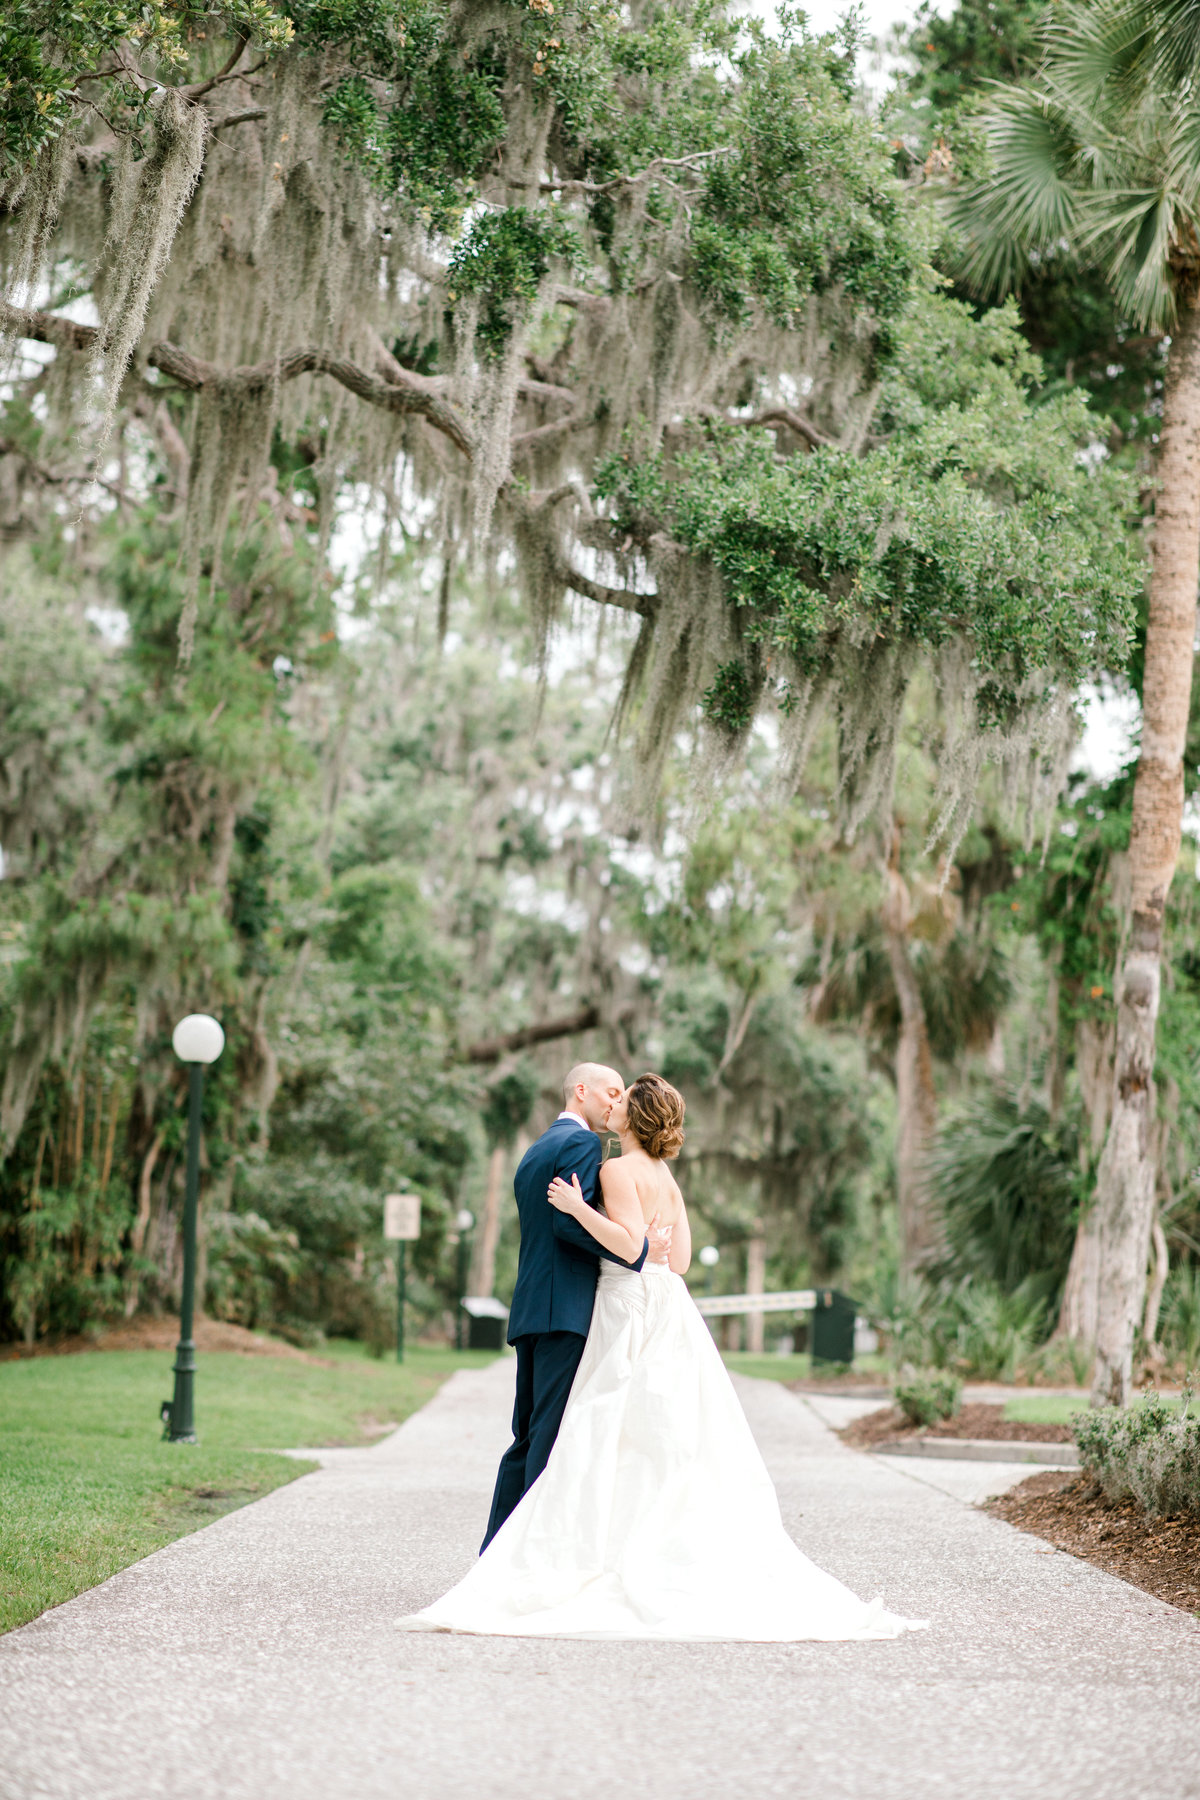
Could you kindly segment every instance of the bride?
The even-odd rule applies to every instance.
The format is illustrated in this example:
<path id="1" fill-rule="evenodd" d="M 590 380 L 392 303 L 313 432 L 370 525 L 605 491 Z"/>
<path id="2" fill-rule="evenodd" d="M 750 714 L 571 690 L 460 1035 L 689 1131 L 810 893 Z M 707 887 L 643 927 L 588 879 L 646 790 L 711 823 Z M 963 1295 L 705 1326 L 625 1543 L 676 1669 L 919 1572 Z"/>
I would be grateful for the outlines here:
<path id="1" fill-rule="evenodd" d="M 868 1605 L 803 1555 L 783 1528 L 775 1492 L 717 1349 L 682 1280 L 692 1258 L 690 1228 L 682 1194 L 668 1166 L 683 1144 L 684 1099 L 661 1076 L 645 1073 L 614 1104 L 607 1126 L 620 1137 L 621 1157 L 601 1166 L 604 1214 L 587 1205 L 578 1181 L 553 1180 L 548 1203 L 574 1217 L 601 1245 L 627 1261 L 636 1259 L 654 1214 L 673 1229 L 669 1264 L 646 1263 L 639 1272 L 604 1261 L 590 1330 L 550 1460 L 465 1578 L 438 1602 L 402 1623 L 411 1628 L 500 1635 L 630 1639 L 788 1641 L 892 1638 L 921 1624 L 887 1613 L 879 1599 Z"/>

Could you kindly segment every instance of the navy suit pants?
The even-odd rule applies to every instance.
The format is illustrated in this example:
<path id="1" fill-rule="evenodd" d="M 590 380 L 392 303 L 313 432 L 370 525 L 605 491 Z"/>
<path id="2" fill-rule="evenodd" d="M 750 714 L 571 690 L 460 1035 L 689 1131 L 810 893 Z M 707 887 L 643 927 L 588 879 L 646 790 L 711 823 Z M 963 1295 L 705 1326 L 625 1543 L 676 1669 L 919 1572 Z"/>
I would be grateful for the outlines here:
<path id="1" fill-rule="evenodd" d="M 517 1359 L 516 1395 L 513 1419 L 514 1442 L 501 1460 L 489 1520 L 481 1553 L 544 1469 L 557 1436 L 570 1392 L 587 1338 L 575 1332 L 553 1331 L 519 1336 L 514 1343 Z"/>

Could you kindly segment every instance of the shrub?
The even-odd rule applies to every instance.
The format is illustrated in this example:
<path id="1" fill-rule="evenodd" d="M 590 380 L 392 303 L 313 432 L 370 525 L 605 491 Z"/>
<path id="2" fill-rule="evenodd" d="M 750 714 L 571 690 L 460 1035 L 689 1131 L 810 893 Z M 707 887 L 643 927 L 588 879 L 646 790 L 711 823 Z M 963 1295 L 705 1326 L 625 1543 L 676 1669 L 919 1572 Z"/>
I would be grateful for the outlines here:
<path id="1" fill-rule="evenodd" d="M 1070 1120 L 1056 1121 L 1035 1101 L 1020 1107 L 1015 1094 L 991 1087 L 943 1125 L 930 1162 L 932 1197 L 942 1210 L 947 1244 L 947 1273 L 980 1277 L 1010 1293 L 1032 1276 L 1048 1277 L 1054 1291 L 1062 1286 L 1071 1254 L 1080 1169 L 1076 1128 Z"/>
<path id="2" fill-rule="evenodd" d="M 1095 1353 L 1094 1346 L 1084 1339 L 1059 1337 L 1052 1337 L 1023 1362 L 1021 1370 L 1023 1377 L 1036 1385 L 1062 1385 L 1084 1387 L 1088 1386 L 1094 1363 Z"/>
<path id="3" fill-rule="evenodd" d="M 1184 1264 L 1172 1271 L 1164 1293 L 1160 1321 L 1160 1335 L 1169 1357 L 1183 1362 L 1185 1368 L 1200 1365 L 1200 1267 Z"/>
<path id="4" fill-rule="evenodd" d="M 910 1423 L 917 1426 L 934 1424 L 957 1414 L 961 1401 L 961 1383 L 957 1377 L 945 1371 L 930 1370 L 918 1373 L 905 1380 L 898 1381 L 893 1388 L 894 1399 Z"/>
<path id="5" fill-rule="evenodd" d="M 1014 1381 L 1021 1366 L 1028 1361 L 1046 1336 L 1048 1313 L 1045 1283 L 1032 1275 L 1010 1292 L 980 1281 L 961 1283 L 955 1293 L 955 1304 L 958 1315 L 953 1365 L 986 1380 Z"/>
<path id="6" fill-rule="evenodd" d="M 213 1317 L 250 1328 L 267 1324 L 276 1325 L 280 1313 L 286 1310 L 291 1289 L 302 1263 L 296 1233 L 277 1228 L 255 1211 L 243 1213 L 224 1212 L 213 1214 L 208 1223 L 207 1309 Z"/>
<path id="7" fill-rule="evenodd" d="M 1152 1518 L 1186 1513 L 1200 1514 L 1200 1418 L 1190 1416 L 1191 1391 L 1185 1391 L 1182 1414 L 1175 1414 L 1157 1394 L 1128 1409 L 1108 1408 L 1075 1415 L 1070 1422 L 1083 1464 L 1111 1500 L 1133 1499 Z"/>
<path id="8" fill-rule="evenodd" d="M 932 1284 L 909 1280 L 899 1283 L 888 1312 L 887 1329 L 897 1362 L 952 1370 L 984 1379 L 1014 1380 L 1019 1369 L 1031 1360 L 1046 1335 L 1049 1320 L 1046 1280 L 1030 1276 L 1011 1293 L 981 1279 Z"/>

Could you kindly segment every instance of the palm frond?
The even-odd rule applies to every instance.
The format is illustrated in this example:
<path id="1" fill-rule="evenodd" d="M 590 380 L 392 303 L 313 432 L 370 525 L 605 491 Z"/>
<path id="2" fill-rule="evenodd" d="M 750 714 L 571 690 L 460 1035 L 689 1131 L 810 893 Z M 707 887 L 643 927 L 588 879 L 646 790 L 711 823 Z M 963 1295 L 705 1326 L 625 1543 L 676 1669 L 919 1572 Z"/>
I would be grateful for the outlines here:
<path id="1" fill-rule="evenodd" d="M 1068 117 L 1042 95 L 1022 89 L 1003 94 L 994 112 L 983 122 L 993 165 L 990 178 L 959 190 L 948 201 L 948 218 L 960 241 L 956 273 L 966 286 L 985 294 L 1001 294 L 1013 288 L 1028 263 L 1030 253 L 1073 235 L 1078 193 L 1065 175 L 1077 155 L 1078 142 Z"/>
<path id="2" fill-rule="evenodd" d="M 1154 0 L 1153 6 L 1145 6 L 1144 10 L 1153 14 L 1155 29 L 1155 58 L 1161 75 L 1173 83 L 1195 83 L 1200 72 L 1200 0 Z"/>
<path id="3" fill-rule="evenodd" d="M 1165 176 L 1167 184 L 1180 195 L 1180 209 L 1193 219 L 1200 215 L 1200 98 L 1187 97 L 1176 109 Z"/>
<path id="4" fill-rule="evenodd" d="M 1164 8 L 1153 0 L 1097 0 L 1055 8 L 1046 35 L 1046 57 L 1032 86 L 1001 91 L 984 126 L 992 166 L 988 177 L 961 188 L 946 205 L 957 237 L 956 275 L 975 291 L 992 295 L 1012 286 L 1038 250 L 1063 245 L 1103 270 L 1121 307 L 1141 328 L 1168 327 L 1175 316 L 1175 287 L 1181 268 L 1200 254 L 1200 80 L 1169 81 L 1159 40 Z M 1184 18 L 1183 0 L 1165 0 L 1177 27 Z M 1200 33 L 1200 0 L 1188 0 L 1188 19 L 1194 11 Z"/>
<path id="5" fill-rule="evenodd" d="M 1055 1288 L 1065 1275 L 1071 1250 L 1079 1173 L 1077 1135 L 1072 1121 L 1054 1120 L 1037 1101 L 1021 1107 L 1014 1093 L 994 1088 L 969 1101 L 943 1124 L 930 1161 L 931 1188 L 945 1223 L 949 1266 L 953 1273 L 996 1281 L 1009 1292 L 1031 1277 L 1043 1276 Z"/>
<path id="6" fill-rule="evenodd" d="M 1114 103 L 1125 112 L 1144 91 L 1152 91 L 1155 65 L 1156 30 L 1151 9 L 1135 0 L 1100 0 L 1095 4 L 1052 9 L 1045 32 L 1046 56 L 1044 71 L 1053 73 L 1055 87 L 1077 109 L 1094 117 L 1113 108 Z"/>
<path id="7" fill-rule="evenodd" d="M 1156 329 L 1169 325 L 1174 316 L 1174 297 L 1170 274 L 1170 254 L 1175 235 L 1176 213 L 1175 197 L 1167 190 L 1161 189 L 1111 190 L 1091 196 L 1081 207 L 1077 241 L 1082 251 L 1096 251 L 1121 307 L 1143 328 Z"/>

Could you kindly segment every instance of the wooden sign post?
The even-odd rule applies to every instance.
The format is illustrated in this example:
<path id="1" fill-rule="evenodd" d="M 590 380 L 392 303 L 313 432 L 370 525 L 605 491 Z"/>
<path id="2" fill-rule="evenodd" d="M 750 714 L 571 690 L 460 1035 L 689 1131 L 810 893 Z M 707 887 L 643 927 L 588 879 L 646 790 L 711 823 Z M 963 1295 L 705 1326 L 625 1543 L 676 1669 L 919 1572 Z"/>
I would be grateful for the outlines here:
<path id="1" fill-rule="evenodd" d="M 418 1239 L 420 1232 L 420 1196 L 409 1193 L 400 1193 L 384 1196 L 384 1239 L 397 1243 L 397 1362 L 404 1360 L 404 1329 L 406 1294 L 406 1253 L 407 1241 Z"/>

